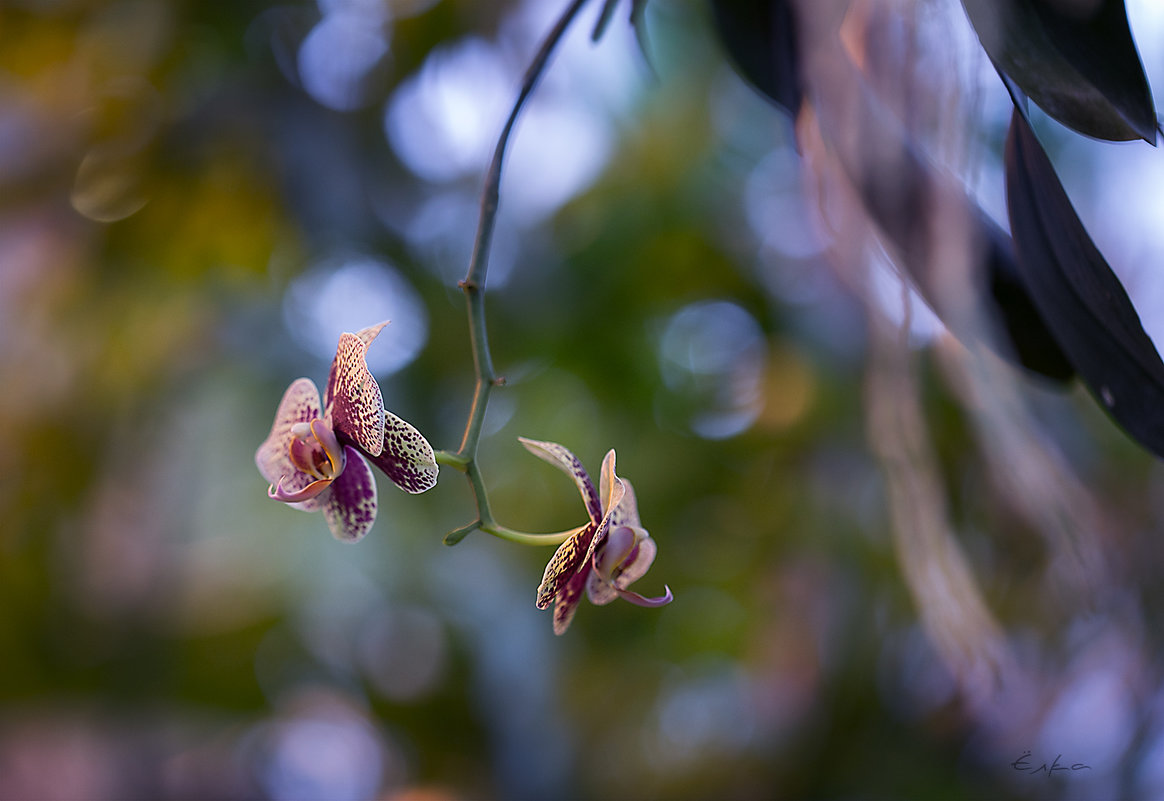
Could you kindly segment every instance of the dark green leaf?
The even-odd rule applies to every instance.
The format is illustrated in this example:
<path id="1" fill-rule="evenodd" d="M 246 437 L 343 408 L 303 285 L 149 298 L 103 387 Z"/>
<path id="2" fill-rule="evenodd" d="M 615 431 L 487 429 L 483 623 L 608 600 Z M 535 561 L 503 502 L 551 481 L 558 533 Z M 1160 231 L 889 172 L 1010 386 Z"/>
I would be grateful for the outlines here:
<path id="1" fill-rule="evenodd" d="M 712 0 L 715 21 L 721 40 L 740 73 L 761 92 L 793 115 L 799 111 L 803 93 L 794 13 L 787 0 Z"/>
<path id="2" fill-rule="evenodd" d="M 1006 148 L 1007 192 L 1010 218 L 1022 279 L 1053 335 L 1089 389 L 1120 425 L 1137 441 L 1156 454 L 1164 457 L 1164 365 L 1123 287 L 1090 238 L 1074 210 L 1047 157 L 1025 118 L 1015 109 Z"/>
<path id="3" fill-rule="evenodd" d="M 1032 100 L 1058 121 L 1090 137 L 1120 141 L 1140 138 L 1155 144 L 1157 124 L 1153 98 L 1128 25 L 1124 0 L 1101 0 L 1090 13 L 1064 0 L 963 0 L 963 5 L 986 51 L 998 69 L 1011 78 Z"/>

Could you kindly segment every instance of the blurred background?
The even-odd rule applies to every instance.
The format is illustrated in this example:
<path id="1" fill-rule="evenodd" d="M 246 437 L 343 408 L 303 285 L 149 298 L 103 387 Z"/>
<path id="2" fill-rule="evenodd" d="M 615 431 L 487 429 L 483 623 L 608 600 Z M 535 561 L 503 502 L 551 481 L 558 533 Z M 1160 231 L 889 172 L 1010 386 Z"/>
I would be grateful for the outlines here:
<path id="1" fill-rule="evenodd" d="M 451 549 L 440 538 L 475 516 L 465 479 L 447 468 L 436 490 L 411 498 L 382 481 L 377 527 L 355 547 L 334 542 L 322 519 L 270 501 L 253 461 L 285 386 L 301 375 L 323 384 L 339 333 L 391 318 L 368 357 L 389 409 L 415 424 L 437 448 L 457 449 L 474 381 L 461 293 L 484 168 L 524 67 L 564 3 L 547 0 L 239 0 L 1 0 L 0 5 L 0 708 L 0 799 L 55 799 L 1044 798 L 1164 798 L 1164 470 L 1109 423 L 1087 395 L 969 359 L 880 259 L 868 259 L 866 293 L 829 267 L 838 241 L 794 145 L 792 122 L 750 90 L 729 67 L 700 0 L 655 0 L 647 6 L 648 60 L 620 10 L 599 44 L 589 40 L 600 3 L 584 11 L 520 121 L 505 177 L 487 298 L 494 359 L 508 386 L 493 394 L 480 458 L 501 523 L 541 532 L 578 526 L 585 513 L 570 482 L 520 448 L 518 435 L 565 443 L 594 471 L 613 446 L 660 554 L 636 591 L 677 596 L 662 610 L 582 604 L 569 633 L 557 639 L 533 599 L 549 552 L 475 535 Z M 1133 295 L 1149 333 L 1164 336 L 1162 160 L 1156 149 L 1095 143 L 1046 123 L 1039 129 L 1084 222 Z M 948 38 L 965 82 L 964 178 L 986 207 L 1006 219 L 999 158 L 1010 106 L 953 1 L 916 4 Z M 1164 13 L 1149 0 L 1127 2 L 1149 78 L 1164 87 Z M 1005 384 L 1010 430 L 990 424 L 991 388 Z M 905 324 L 908 347 L 876 353 Z M 895 462 L 895 447 L 917 435 L 926 443 Z M 1011 482 L 1005 469 L 1022 463 L 1028 483 Z M 880 381 L 905 363 L 905 383 Z"/>

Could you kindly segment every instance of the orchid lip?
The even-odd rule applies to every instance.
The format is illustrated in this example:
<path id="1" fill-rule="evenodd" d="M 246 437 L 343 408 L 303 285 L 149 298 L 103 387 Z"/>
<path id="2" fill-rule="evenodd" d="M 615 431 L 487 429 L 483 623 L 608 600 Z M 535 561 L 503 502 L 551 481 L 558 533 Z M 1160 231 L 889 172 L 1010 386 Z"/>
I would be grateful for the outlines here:
<path id="1" fill-rule="evenodd" d="M 315 479 L 334 479 L 342 473 L 346 463 L 346 459 L 343 449 L 331 428 L 324 420 L 317 418 L 309 422 L 299 422 L 290 429 L 291 439 L 288 445 L 288 455 L 293 465 L 302 472 Z"/>
<path id="2" fill-rule="evenodd" d="M 637 606 L 652 608 L 656 608 L 664 606 L 668 604 L 673 600 L 673 596 L 669 586 L 665 585 L 664 590 L 664 595 L 651 598 L 646 597 L 636 592 L 615 587 L 616 591 L 621 598 Z"/>
<path id="3" fill-rule="evenodd" d="M 332 468 L 332 478 L 336 477 L 343 471 L 346 461 L 344 450 L 330 426 L 320 418 L 310 422 L 310 431 L 322 446 Z"/>
<path id="4" fill-rule="evenodd" d="M 288 492 L 282 487 L 285 476 L 275 486 L 268 489 L 268 497 L 287 503 L 297 503 L 313 499 L 329 487 L 333 480 L 329 478 L 316 480 L 297 492 Z"/>

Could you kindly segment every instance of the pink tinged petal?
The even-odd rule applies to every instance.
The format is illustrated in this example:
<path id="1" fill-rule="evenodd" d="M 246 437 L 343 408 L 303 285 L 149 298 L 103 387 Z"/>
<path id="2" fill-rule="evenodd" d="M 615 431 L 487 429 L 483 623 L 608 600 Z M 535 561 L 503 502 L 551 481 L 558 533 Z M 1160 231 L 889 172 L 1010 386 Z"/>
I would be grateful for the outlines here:
<path id="1" fill-rule="evenodd" d="M 611 581 L 615 570 L 634 550 L 637 544 L 636 531 L 630 527 L 622 526 L 612 526 L 604 543 L 596 552 L 594 558 L 594 566 L 597 572 L 603 579 Z"/>
<path id="2" fill-rule="evenodd" d="M 657 551 L 657 547 L 654 541 L 645 530 L 640 528 L 635 530 L 636 536 L 636 544 L 629 554 L 616 566 L 613 572 L 613 584 L 620 589 L 624 589 L 647 573 L 655 558 Z"/>
<path id="3" fill-rule="evenodd" d="M 597 523 L 603 516 L 603 510 L 592 480 L 582 464 L 570 451 L 560 444 L 519 437 L 519 441 L 534 455 L 557 467 L 573 478 L 582 496 L 591 520 Z"/>
<path id="4" fill-rule="evenodd" d="M 587 594 L 591 602 L 597 605 L 606 605 L 618 597 L 613 581 L 616 569 L 636 550 L 637 541 L 636 530 L 626 526 L 612 526 L 604 542 L 596 548 L 593 559 L 593 568 L 587 584 Z"/>
<path id="5" fill-rule="evenodd" d="M 553 616 L 553 630 L 556 635 L 562 635 L 568 628 L 577 609 L 587 582 L 587 569 L 575 574 L 562 588 L 557 595 Z"/>
<path id="6" fill-rule="evenodd" d="M 385 410 L 385 430 L 382 448 L 378 456 L 366 454 L 372 463 L 381 470 L 401 489 L 408 493 L 417 494 L 431 489 L 437 482 L 439 470 L 432 447 L 419 431 L 402 419 Z"/>
<path id="7" fill-rule="evenodd" d="M 596 530 L 596 524 L 592 522 L 579 529 L 559 546 L 547 565 L 540 585 L 537 590 L 536 605 L 538 609 L 546 609 L 562 587 L 586 565 Z"/>
<path id="8" fill-rule="evenodd" d="M 355 334 L 361 341 L 364 345 L 365 349 L 374 341 L 381 331 L 391 321 L 385 321 L 378 324 L 362 329 Z"/>
<path id="9" fill-rule="evenodd" d="M 335 358 L 332 364 L 325 396 L 325 418 L 337 434 L 345 437 L 371 456 L 379 456 L 384 445 L 385 415 L 381 390 L 366 366 L 366 344 L 359 334 L 343 333 L 340 338 Z"/>
<path id="10" fill-rule="evenodd" d="M 591 569 L 586 585 L 586 593 L 591 603 L 598 606 L 609 604 L 618 598 L 618 591 L 614 586 L 595 571 Z"/>
<path id="11" fill-rule="evenodd" d="M 591 564 L 597 548 L 601 546 L 606 539 L 610 524 L 611 516 L 618 507 L 624 495 L 624 489 L 622 480 L 615 478 L 608 496 L 609 504 L 605 515 L 601 520 L 588 548 L 585 558 L 586 566 Z"/>
<path id="12" fill-rule="evenodd" d="M 298 485 L 291 478 L 294 473 L 301 473 L 292 462 L 290 456 L 290 447 L 293 440 L 292 428 L 301 423 L 308 423 L 312 420 L 320 417 L 320 401 L 318 389 L 310 379 L 300 377 L 289 386 L 279 404 L 271 430 L 267 438 L 257 449 L 255 457 L 257 467 L 268 483 L 273 484 L 287 476 L 286 485 L 301 488 L 312 479 L 305 475 Z"/>
<path id="13" fill-rule="evenodd" d="M 625 495 L 625 487 L 620 479 L 616 476 L 615 469 L 616 458 L 615 451 L 611 448 L 604 458 L 600 473 L 600 494 L 603 512 L 608 516 L 620 506 L 622 499 Z"/>
<path id="14" fill-rule="evenodd" d="M 617 590 L 619 597 L 629 602 L 638 606 L 650 608 L 656 608 L 667 605 L 673 600 L 673 596 L 668 586 L 664 586 L 664 595 L 652 598 L 645 597 L 635 592 L 621 589 Z"/>
<path id="15" fill-rule="evenodd" d="M 625 493 L 617 508 L 611 516 L 611 526 L 629 526 L 635 528 L 642 528 L 638 510 L 636 496 L 630 481 L 625 478 L 619 478 L 623 485 Z"/>
<path id="16" fill-rule="evenodd" d="M 371 468 L 361 455 L 353 448 L 345 446 L 347 467 L 343 473 L 332 482 L 331 490 L 323 505 L 324 516 L 333 535 L 338 541 L 357 542 L 369 532 L 375 520 L 377 511 L 377 491 Z"/>
<path id="17" fill-rule="evenodd" d="M 280 479 L 276 486 L 269 488 L 268 494 L 270 498 L 291 504 L 297 504 L 300 508 L 304 508 L 303 503 L 317 498 L 333 483 L 333 479 L 328 478 L 314 481 L 300 489 L 290 490 L 284 487 L 284 480 Z M 318 508 L 318 504 L 306 510 L 313 511 Z"/>

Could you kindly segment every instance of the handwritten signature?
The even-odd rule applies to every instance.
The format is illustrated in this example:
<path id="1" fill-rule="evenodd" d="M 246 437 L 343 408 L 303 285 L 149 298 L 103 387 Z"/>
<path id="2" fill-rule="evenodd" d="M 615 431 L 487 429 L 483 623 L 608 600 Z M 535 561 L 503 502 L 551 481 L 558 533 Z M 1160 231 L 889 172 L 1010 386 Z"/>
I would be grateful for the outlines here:
<path id="1" fill-rule="evenodd" d="M 1031 760 L 1032 751 L 1026 750 L 1018 759 L 1011 763 L 1011 767 L 1017 771 L 1031 774 L 1044 773 L 1049 777 L 1056 773 L 1066 771 L 1070 772 L 1093 769 L 1089 765 L 1078 762 L 1069 765 L 1061 763 L 1062 755 L 1058 754 L 1051 763 L 1044 762 L 1037 766 Z"/>

